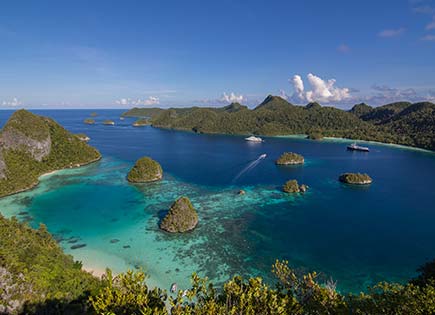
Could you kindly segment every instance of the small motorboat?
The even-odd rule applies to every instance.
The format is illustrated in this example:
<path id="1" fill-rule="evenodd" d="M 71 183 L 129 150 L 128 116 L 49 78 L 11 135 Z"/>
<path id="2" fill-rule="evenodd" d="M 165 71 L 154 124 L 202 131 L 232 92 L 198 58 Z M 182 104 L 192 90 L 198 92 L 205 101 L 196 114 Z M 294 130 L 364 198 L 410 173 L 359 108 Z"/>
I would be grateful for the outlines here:
<path id="1" fill-rule="evenodd" d="M 368 147 L 366 147 L 360 146 L 355 143 L 352 144 L 348 146 L 347 145 L 347 150 L 354 151 L 359 151 L 368 152 L 370 151 Z"/>
<path id="2" fill-rule="evenodd" d="M 244 139 L 247 141 L 254 142 L 263 142 L 263 139 L 259 137 L 251 136 Z"/>
<path id="3" fill-rule="evenodd" d="M 261 154 L 259 157 L 259 159 L 263 159 L 267 157 L 267 154 Z"/>
<path id="4" fill-rule="evenodd" d="M 170 290 L 171 293 L 175 293 L 177 290 L 177 284 L 176 283 L 172 283 Z"/>

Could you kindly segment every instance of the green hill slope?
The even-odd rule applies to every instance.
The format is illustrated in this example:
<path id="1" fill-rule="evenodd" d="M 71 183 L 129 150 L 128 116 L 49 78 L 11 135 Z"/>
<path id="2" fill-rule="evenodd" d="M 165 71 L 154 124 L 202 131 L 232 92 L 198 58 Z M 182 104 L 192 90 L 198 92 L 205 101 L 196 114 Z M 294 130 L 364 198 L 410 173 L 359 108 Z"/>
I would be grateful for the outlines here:
<path id="1" fill-rule="evenodd" d="M 100 153 L 80 139 L 66 130 L 52 119 L 39 116 L 25 110 L 19 110 L 12 114 L 12 115 L 3 128 L 0 135 L 0 197 L 18 192 L 35 186 L 38 182 L 38 177 L 44 173 L 59 169 L 76 167 L 90 163 L 101 158 Z"/>

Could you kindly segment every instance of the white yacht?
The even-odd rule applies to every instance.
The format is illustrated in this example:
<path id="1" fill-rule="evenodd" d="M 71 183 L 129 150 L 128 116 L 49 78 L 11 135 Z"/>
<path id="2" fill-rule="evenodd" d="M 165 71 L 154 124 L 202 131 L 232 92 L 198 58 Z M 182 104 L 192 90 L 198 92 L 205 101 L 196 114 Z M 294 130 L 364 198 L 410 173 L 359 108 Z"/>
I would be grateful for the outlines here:
<path id="1" fill-rule="evenodd" d="M 264 142 L 262 141 L 264 140 L 259 137 L 252 136 L 245 138 L 246 141 L 257 142 Z"/>

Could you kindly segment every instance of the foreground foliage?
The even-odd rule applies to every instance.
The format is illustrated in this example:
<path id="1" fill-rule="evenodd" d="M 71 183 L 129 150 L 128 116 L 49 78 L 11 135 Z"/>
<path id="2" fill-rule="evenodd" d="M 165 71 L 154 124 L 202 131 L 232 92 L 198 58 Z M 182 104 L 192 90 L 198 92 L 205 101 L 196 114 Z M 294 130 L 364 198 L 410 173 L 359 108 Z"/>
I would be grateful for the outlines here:
<path id="1" fill-rule="evenodd" d="M 192 274 L 192 286 L 186 290 L 181 290 L 171 297 L 166 291 L 158 288 L 150 289 L 146 283 L 146 274 L 142 271 L 130 271 L 114 276 L 109 269 L 101 280 L 81 270 L 81 264 L 73 261 L 72 257 L 65 255 L 43 225 L 38 229 L 32 229 L 14 219 L 6 219 L 0 216 L 0 313 L 25 314 L 59 314 L 152 315 L 204 315 L 208 314 L 227 315 L 238 314 L 253 315 L 354 314 L 435 314 L 435 261 L 427 263 L 419 269 L 420 274 L 408 283 L 402 284 L 381 283 L 358 295 L 342 294 L 336 290 L 336 284 L 331 280 L 324 283 L 319 282 L 317 273 L 301 275 L 290 268 L 287 261 L 276 261 L 272 269 L 277 280 L 274 285 L 267 284 L 260 278 L 245 279 L 236 275 L 217 289 L 205 278 L 201 278 L 196 274 Z"/>
<path id="2" fill-rule="evenodd" d="M 18 222 L 15 218 L 9 219 L 0 216 L 0 312 L 16 312 L 22 308 L 31 313 L 37 310 L 40 304 L 52 304 L 47 308 L 52 312 L 70 309 L 84 309 L 89 295 L 97 292 L 100 285 L 99 280 L 88 273 L 81 270 L 81 263 L 75 262 L 71 256 L 65 255 L 60 247 L 48 232 L 45 226 L 41 224 L 39 229 L 33 229 L 26 225 Z"/>

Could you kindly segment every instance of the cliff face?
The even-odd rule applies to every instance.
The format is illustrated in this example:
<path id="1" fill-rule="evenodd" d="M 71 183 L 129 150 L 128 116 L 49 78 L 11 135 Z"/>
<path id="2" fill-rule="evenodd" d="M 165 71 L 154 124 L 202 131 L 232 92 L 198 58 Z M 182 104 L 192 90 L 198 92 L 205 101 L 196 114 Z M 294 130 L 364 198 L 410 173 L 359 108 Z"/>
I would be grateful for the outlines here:
<path id="1" fill-rule="evenodd" d="M 53 120 L 48 118 L 39 116 L 25 110 L 17 110 L 9 119 L 2 129 L 0 136 L 0 197 L 6 195 L 30 188 L 38 183 L 38 177 L 43 173 L 63 168 L 83 165 L 99 159 L 101 157 L 99 152 L 67 131 Z"/>

